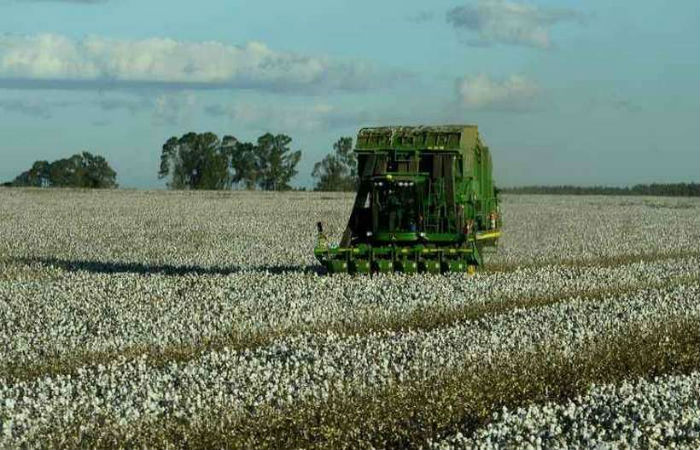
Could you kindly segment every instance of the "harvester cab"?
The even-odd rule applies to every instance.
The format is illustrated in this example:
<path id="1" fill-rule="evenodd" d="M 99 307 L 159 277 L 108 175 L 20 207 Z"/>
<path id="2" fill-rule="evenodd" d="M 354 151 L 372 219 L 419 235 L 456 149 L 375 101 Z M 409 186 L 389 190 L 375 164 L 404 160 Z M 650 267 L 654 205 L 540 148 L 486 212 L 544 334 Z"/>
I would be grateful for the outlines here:
<path id="1" fill-rule="evenodd" d="M 353 208 L 340 244 L 330 246 L 320 224 L 315 256 L 331 273 L 414 272 L 472 272 L 483 263 L 482 250 L 485 246 L 495 246 L 500 233 L 501 223 L 496 193 L 492 182 L 490 153 L 480 140 L 476 126 L 463 126 L 362 128 L 358 134 L 355 152 L 358 160 L 359 185 Z"/>

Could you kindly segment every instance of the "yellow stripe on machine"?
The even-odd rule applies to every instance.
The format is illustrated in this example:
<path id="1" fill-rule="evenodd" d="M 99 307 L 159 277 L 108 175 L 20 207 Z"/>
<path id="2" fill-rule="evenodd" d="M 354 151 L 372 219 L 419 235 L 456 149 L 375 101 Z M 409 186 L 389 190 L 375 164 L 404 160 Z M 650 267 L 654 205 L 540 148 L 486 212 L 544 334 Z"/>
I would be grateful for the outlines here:
<path id="1" fill-rule="evenodd" d="M 501 231 L 499 230 L 495 230 L 497 231 L 493 231 L 482 233 L 477 233 L 476 238 L 476 240 L 480 240 L 495 239 L 499 238 L 501 235 Z"/>

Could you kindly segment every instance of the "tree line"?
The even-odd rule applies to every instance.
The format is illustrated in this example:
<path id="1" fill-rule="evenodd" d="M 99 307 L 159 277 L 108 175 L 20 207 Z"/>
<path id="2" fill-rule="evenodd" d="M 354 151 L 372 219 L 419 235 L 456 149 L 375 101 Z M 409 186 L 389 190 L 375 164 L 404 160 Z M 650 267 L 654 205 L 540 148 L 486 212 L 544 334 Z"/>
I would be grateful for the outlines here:
<path id="1" fill-rule="evenodd" d="M 198 133 L 190 132 L 179 137 L 173 136 L 164 143 L 161 150 L 158 178 L 167 180 L 167 187 L 171 189 L 200 189 L 217 190 L 237 188 L 252 190 L 280 191 L 292 189 L 290 182 L 298 174 L 297 167 L 303 151 L 291 149 L 292 138 L 284 134 L 265 133 L 254 142 L 244 142 L 231 135 L 220 137 L 211 132 Z M 4 185 L 10 186 L 108 188 L 117 188 L 116 174 L 104 157 L 84 152 L 51 162 L 37 160 L 32 167 Z M 514 194 L 593 195 L 700 196 L 700 183 L 655 183 L 623 187 L 596 186 L 588 187 L 566 185 L 558 186 L 531 186 L 500 188 L 500 192 Z M 352 137 L 340 137 L 333 145 L 332 150 L 313 166 L 312 176 L 315 181 L 314 190 L 323 191 L 353 191 L 357 188 L 358 180 Z"/>
<path id="2" fill-rule="evenodd" d="M 296 167 L 301 158 L 301 150 L 292 151 L 290 145 L 292 140 L 288 135 L 267 133 L 259 137 L 255 143 L 240 141 L 233 136 L 226 135 L 221 138 L 212 132 L 198 133 L 191 132 L 179 137 L 170 137 L 162 147 L 160 168 L 158 178 L 169 178 L 167 184 L 170 189 L 229 189 L 236 185 L 251 189 L 271 190 L 275 191 L 292 189 L 289 183 L 297 173 Z"/>
<path id="3" fill-rule="evenodd" d="M 259 137 L 255 143 L 240 141 L 232 135 L 226 135 L 221 138 L 210 132 L 200 134 L 191 132 L 179 137 L 170 137 L 162 147 L 160 169 L 158 173 L 159 178 L 168 178 L 167 186 L 172 189 L 229 189 L 233 187 L 278 191 L 291 189 L 290 181 L 297 173 L 296 167 L 301 158 L 302 150 L 292 151 L 290 147 L 292 140 L 288 135 L 267 133 Z M 356 184 L 355 159 L 352 149 L 352 138 L 342 137 L 333 146 L 334 151 L 315 164 L 312 175 L 317 181 L 315 188 L 319 190 L 354 190 Z"/>
<path id="4" fill-rule="evenodd" d="M 290 182 L 297 173 L 297 167 L 303 151 L 291 149 L 292 138 L 284 134 L 265 133 L 254 142 L 244 142 L 231 135 L 218 136 L 210 132 L 198 133 L 190 132 L 179 137 L 173 136 L 164 143 L 161 150 L 158 178 L 167 180 L 167 187 L 171 189 L 216 190 L 237 188 L 279 191 L 292 189 Z M 4 183 L 5 186 L 104 188 L 116 188 L 116 173 L 104 157 L 85 152 L 49 163 L 45 161 L 36 161 L 31 168 L 17 176 L 12 182 Z M 314 166 L 312 176 L 316 180 L 315 189 L 329 191 L 350 191 L 355 189 L 357 181 L 352 137 L 341 137 L 333 146 L 333 150 Z"/>
<path id="5" fill-rule="evenodd" d="M 625 196 L 629 195 L 646 196 L 678 196 L 683 197 L 700 196 L 700 183 L 653 183 L 651 184 L 638 184 L 631 187 L 621 187 L 599 186 L 586 187 L 566 185 L 558 186 L 529 186 L 505 188 L 499 188 L 500 192 L 512 194 L 536 194 L 559 195 L 616 195 Z"/>

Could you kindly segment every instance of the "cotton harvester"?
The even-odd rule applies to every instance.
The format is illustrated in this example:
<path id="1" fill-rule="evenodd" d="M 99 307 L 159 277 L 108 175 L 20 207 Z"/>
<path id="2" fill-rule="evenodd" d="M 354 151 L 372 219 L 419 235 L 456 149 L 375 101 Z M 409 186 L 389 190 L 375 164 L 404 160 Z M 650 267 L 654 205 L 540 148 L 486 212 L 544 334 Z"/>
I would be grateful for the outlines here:
<path id="1" fill-rule="evenodd" d="M 489 150 L 480 139 L 477 127 L 473 125 L 448 126 L 382 127 L 360 129 L 357 138 L 355 152 L 358 163 L 359 186 L 351 215 L 339 245 L 329 245 L 322 223 L 318 223 L 319 238 L 314 254 L 330 273 L 415 272 L 472 272 L 483 263 L 482 249 L 487 246 L 495 246 L 500 235 L 501 222 L 497 196 L 492 179 L 492 164 Z"/>

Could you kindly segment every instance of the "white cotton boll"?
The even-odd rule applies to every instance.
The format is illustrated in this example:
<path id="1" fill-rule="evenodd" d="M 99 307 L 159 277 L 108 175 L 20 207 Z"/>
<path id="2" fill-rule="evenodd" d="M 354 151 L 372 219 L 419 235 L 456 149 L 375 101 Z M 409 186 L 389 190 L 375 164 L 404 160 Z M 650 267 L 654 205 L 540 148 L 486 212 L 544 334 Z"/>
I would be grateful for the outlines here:
<path id="1" fill-rule="evenodd" d="M 5 438 L 9 438 L 12 437 L 14 424 L 12 419 L 8 419 L 3 421 L 2 428 L 3 434 Z"/>
<path id="2" fill-rule="evenodd" d="M 496 360 L 509 351 L 525 352 L 544 342 L 552 345 L 571 356 L 590 338 L 616 333 L 628 325 L 642 326 L 678 315 L 697 318 L 698 283 L 611 294 L 596 302 L 586 301 L 585 293 L 615 288 L 625 289 L 698 275 L 700 259 L 694 256 L 578 267 L 559 262 L 573 260 L 589 263 L 625 255 L 698 249 L 699 208 L 650 208 L 637 198 L 618 209 L 619 199 L 506 197 L 503 203 L 505 231 L 498 253 L 486 257 L 489 262 L 509 266 L 535 264 L 502 273 L 481 273 L 475 276 L 320 276 L 313 271 L 314 221 L 325 219 L 334 240 L 342 233 L 353 198 L 337 193 L 328 201 L 322 193 L 220 193 L 171 192 L 151 193 L 114 191 L 90 195 L 67 191 L 51 198 L 50 206 L 32 200 L 36 194 L 18 190 L 9 197 L 0 190 L 0 202 L 13 213 L 0 229 L 0 254 L 38 260 L 9 282 L 0 282 L 0 318 L 8 328 L 0 333 L 0 369 L 9 362 L 30 365 L 55 357 L 59 361 L 85 354 L 129 354 L 80 367 L 68 377 L 51 376 L 11 385 L 0 394 L 14 424 L 12 440 L 0 442 L 4 448 L 28 438 L 31 446 L 40 447 L 41 434 L 32 434 L 44 423 L 68 424 L 83 419 L 86 432 L 99 425 L 88 419 L 96 411 L 122 425 L 166 416 L 194 419 L 217 407 L 235 414 L 251 408 L 327 398 L 340 392 L 374 392 L 392 383 L 419 380 L 465 364 Z M 466 322 L 456 322 L 428 331 L 418 328 L 386 331 L 381 322 L 423 311 L 509 303 L 528 298 L 554 298 L 562 301 L 542 308 L 520 308 Z M 571 442 L 596 442 L 600 429 L 577 425 L 598 418 L 586 413 L 587 396 L 575 400 L 568 417 L 553 404 L 546 414 L 527 413 L 525 443 L 546 449 L 551 442 L 536 434 L 543 429 L 555 437 L 570 429 L 579 435 Z M 658 440 L 668 437 L 669 424 L 698 423 L 697 411 L 679 407 L 683 400 L 669 399 L 663 408 L 653 401 L 640 420 L 666 420 L 657 432 Z M 134 360 L 133 349 L 163 350 L 207 345 L 221 338 L 224 342 L 187 359 L 159 366 L 146 350 Z M 510 436 L 510 427 L 494 426 L 481 442 L 484 448 L 496 448 Z M 614 411 L 620 401 L 642 408 L 641 396 L 610 394 L 611 405 L 596 403 L 597 410 Z M 613 431 L 632 443 L 639 428 L 622 414 Z M 267 333 L 273 337 L 253 347 L 233 345 Z M 673 223 L 674 241 L 657 239 Z M 354 335 L 355 325 L 371 324 L 373 330 Z M 504 413 L 500 420 L 509 423 L 521 413 Z M 630 392 L 647 392 L 638 384 L 629 384 Z M 665 417 L 666 410 L 682 411 L 679 417 Z M 567 419 L 577 426 L 562 426 Z"/>

